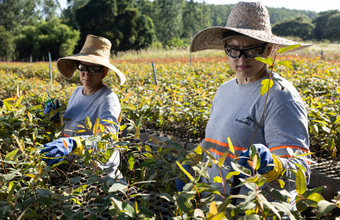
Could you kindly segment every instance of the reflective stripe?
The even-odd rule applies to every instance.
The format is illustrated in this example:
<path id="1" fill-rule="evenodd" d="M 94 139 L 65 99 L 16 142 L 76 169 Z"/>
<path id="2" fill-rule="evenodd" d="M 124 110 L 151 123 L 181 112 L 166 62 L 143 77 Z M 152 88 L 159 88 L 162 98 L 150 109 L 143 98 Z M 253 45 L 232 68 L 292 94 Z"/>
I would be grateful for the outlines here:
<path id="1" fill-rule="evenodd" d="M 309 150 L 306 149 L 298 146 L 284 145 L 282 146 L 278 146 L 270 148 L 270 150 L 271 152 L 276 150 L 290 148 L 299 149 L 307 153 L 309 153 Z"/>
<path id="2" fill-rule="evenodd" d="M 229 149 L 229 145 L 226 143 L 220 142 L 216 140 L 208 138 L 205 138 L 205 141 L 217 144 L 218 145 L 224 147 L 228 147 Z M 233 146 L 235 150 L 241 151 L 246 150 L 248 149 L 246 148 L 244 148 Z"/>
<path id="3" fill-rule="evenodd" d="M 222 156 L 224 153 L 222 152 L 220 152 L 212 148 L 208 150 L 218 155 Z M 235 159 L 237 158 L 237 157 L 231 154 L 227 154 L 227 158 L 228 157 Z"/>

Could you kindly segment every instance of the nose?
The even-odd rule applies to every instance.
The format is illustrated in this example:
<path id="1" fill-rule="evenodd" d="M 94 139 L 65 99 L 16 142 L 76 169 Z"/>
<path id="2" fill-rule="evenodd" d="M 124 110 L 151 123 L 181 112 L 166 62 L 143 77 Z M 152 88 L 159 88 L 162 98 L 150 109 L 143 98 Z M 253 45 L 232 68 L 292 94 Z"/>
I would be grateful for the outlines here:
<path id="1" fill-rule="evenodd" d="M 241 55 L 239 59 L 240 60 L 246 60 L 247 58 L 244 53 L 242 54 Z"/>

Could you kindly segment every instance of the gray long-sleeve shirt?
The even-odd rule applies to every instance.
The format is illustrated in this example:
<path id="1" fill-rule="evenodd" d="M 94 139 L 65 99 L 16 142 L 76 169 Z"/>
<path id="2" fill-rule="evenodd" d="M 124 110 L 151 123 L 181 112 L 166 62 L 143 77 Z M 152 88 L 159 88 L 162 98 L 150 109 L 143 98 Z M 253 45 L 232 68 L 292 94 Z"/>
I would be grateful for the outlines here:
<path id="1" fill-rule="evenodd" d="M 201 145 L 210 148 L 210 152 L 218 161 L 225 151 L 229 150 L 228 137 L 230 138 L 235 150 L 235 155 L 229 154 L 225 161 L 224 165 L 230 167 L 233 160 L 240 155 L 240 152 L 247 149 L 258 124 L 260 125 L 251 144 L 262 144 L 269 148 L 272 154 L 276 155 L 281 161 L 285 169 L 296 169 L 295 163 L 302 165 L 306 170 L 307 182 L 309 181 L 310 173 L 310 166 L 305 160 L 289 158 L 288 147 L 294 151 L 300 150 L 304 153 L 309 152 L 309 139 L 307 113 L 302 100 L 297 90 L 286 80 L 281 77 L 277 73 L 272 76 L 280 80 L 280 84 L 274 80 L 274 84 L 270 91 L 267 106 L 264 117 L 260 123 L 261 116 L 265 105 L 266 95 L 261 96 L 260 91 L 263 78 L 249 84 L 239 85 L 235 78 L 221 85 L 216 94 L 213 101 L 210 117 L 206 129 L 205 139 Z M 220 175 L 217 167 L 213 164 L 209 171 L 210 180 L 203 179 L 203 182 L 213 182 L 213 178 Z M 294 190 L 295 186 L 295 182 L 286 180 L 285 189 L 291 193 L 293 197 L 296 193 Z M 246 187 L 241 187 L 240 193 L 247 195 L 249 191 Z M 283 174 L 290 178 L 295 179 L 295 175 L 288 171 Z M 219 186 L 221 194 L 224 194 L 221 183 L 212 183 Z M 229 171 L 224 169 L 222 173 L 224 180 Z M 228 184 L 225 189 L 226 194 L 230 194 L 230 187 Z M 284 87 L 283 91 L 281 85 Z"/>
<path id="2" fill-rule="evenodd" d="M 121 109 L 120 103 L 116 94 L 105 85 L 95 93 L 90 95 L 83 95 L 83 86 L 77 87 L 69 99 L 66 111 L 63 117 L 65 125 L 63 135 L 67 137 L 81 136 L 81 138 L 88 138 L 93 135 L 93 129 L 87 130 L 86 132 L 76 133 L 80 130 L 85 130 L 85 119 L 88 115 L 93 126 L 97 118 L 99 118 L 99 124 L 104 125 L 106 132 L 116 133 L 120 129 L 117 120 L 119 116 Z M 108 162 L 100 165 L 104 169 L 108 168 L 112 166 L 112 168 L 109 172 L 109 175 L 114 178 L 118 177 L 122 178 L 120 172 L 116 171 L 120 162 L 120 156 L 118 151 L 114 151 Z M 97 143 L 93 142 L 91 147 L 94 153 L 98 151 L 97 147 Z M 116 125 L 103 121 L 103 119 L 114 122 L 118 125 Z"/>

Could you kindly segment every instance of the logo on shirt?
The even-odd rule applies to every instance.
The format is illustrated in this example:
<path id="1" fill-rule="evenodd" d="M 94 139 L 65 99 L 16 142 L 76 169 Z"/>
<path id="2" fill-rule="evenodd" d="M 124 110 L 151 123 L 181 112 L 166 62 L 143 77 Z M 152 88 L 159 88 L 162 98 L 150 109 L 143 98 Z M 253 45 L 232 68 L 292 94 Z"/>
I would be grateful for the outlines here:
<path id="1" fill-rule="evenodd" d="M 249 125 L 254 121 L 250 116 L 248 116 L 242 119 L 236 119 L 237 122 L 243 123 Z"/>

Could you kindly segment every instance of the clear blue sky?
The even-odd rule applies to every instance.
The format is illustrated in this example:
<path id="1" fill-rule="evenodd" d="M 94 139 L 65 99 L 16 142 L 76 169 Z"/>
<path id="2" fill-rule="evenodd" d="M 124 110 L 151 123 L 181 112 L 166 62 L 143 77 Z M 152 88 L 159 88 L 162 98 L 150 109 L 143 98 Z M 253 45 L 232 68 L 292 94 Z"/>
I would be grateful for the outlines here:
<path id="1" fill-rule="evenodd" d="M 332 10 L 340 10 L 340 0 L 261 0 L 261 2 L 265 4 L 267 7 L 271 7 L 280 8 L 282 7 L 290 9 L 309 10 L 317 12 Z M 204 0 L 206 3 L 211 4 L 235 4 L 239 1 L 235 0 Z M 62 8 L 64 8 L 68 5 L 66 4 L 67 0 L 59 0 L 60 3 Z M 203 0 L 194 0 L 197 2 L 203 2 Z M 242 0 L 245 1 L 249 1 L 247 0 Z M 256 1 L 258 0 L 254 0 L 252 1 Z"/>

